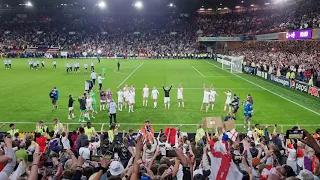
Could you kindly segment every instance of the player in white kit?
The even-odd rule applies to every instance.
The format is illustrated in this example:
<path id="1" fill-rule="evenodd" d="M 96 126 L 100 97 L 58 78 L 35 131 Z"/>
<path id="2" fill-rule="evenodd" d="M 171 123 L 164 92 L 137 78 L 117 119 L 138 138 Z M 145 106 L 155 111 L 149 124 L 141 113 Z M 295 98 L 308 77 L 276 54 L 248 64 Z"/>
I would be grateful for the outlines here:
<path id="1" fill-rule="evenodd" d="M 84 64 L 84 73 L 87 73 L 88 71 L 88 64 Z"/>
<path id="2" fill-rule="evenodd" d="M 135 100 L 134 102 L 135 95 L 133 89 L 130 88 L 128 93 L 129 107 L 129 114 L 131 112 L 135 112 L 133 110 L 134 104 Z"/>
<path id="3" fill-rule="evenodd" d="M 118 110 L 121 111 L 122 111 L 124 98 L 124 93 L 122 89 L 120 88 L 118 92 L 117 91 L 118 99 Z"/>
<path id="4" fill-rule="evenodd" d="M 90 95 L 87 95 L 86 104 L 86 108 L 87 112 L 86 116 L 88 119 L 89 121 L 90 119 L 90 113 L 91 113 L 93 120 L 95 117 L 93 115 L 94 111 L 93 110 L 93 106 L 92 108 L 93 101 Z"/>
<path id="5" fill-rule="evenodd" d="M 147 83 L 143 89 L 142 93 L 143 97 L 143 107 L 146 106 L 147 106 L 148 99 L 149 95 L 149 89 L 147 85 Z"/>
<path id="6" fill-rule="evenodd" d="M 179 108 L 181 103 L 183 108 L 184 108 L 183 91 L 183 88 L 181 83 L 180 83 L 177 90 L 178 105 Z"/>
<path id="7" fill-rule="evenodd" d="M 126 110 L 128 103 L 129 105 L 129 88 L 127 84 L 125 84 L 125 87 L 123 89 L 123 94 L 124 100 L 123 99 L 124 102 L 124 106 Z"/>
<path id="8" fill-rule="evenodd" d="M 210 93 L 208 89 L 208 88 L 205 87 L 205 83 L 203 86 L 204 90 L 204 93 L 203 102 L 201 106 L 200 111 L 204 110 L 203 109 L 204 104 L 206 107 L 206 112 L 208 112 L 209 107 L 209 103 Z"/>
<path id="9" fill-rule="evenodd" d="M 133 99 L 133 105 L 135 105 L 135 97 L 136 93 L 135 95 L 135 89 L 134 85 L 131 85 L 131 90 L 133 94 L 134 98 Z"/>
<path id="10" fill-rule="evenodd" d="M 232 91 L 230 90 L 227 91 L 229 92 L 224 92 L 227 97 L 226 98 L 225 104 L 223 112 L 226 112 L 227 107 L 229 107 L 229 112 L 231 112 L 231 108 L 230 103 L 231 103 Z"/>
<path id="11" fill-rule="evenodd" d="M 158 107 L 157 106 L 157 101 L 159 93 L 157 89 L 155 88 L 157 87 L 154 87 L 151 93 L 152 95 L 152 96 L 154 103 L 154 108 Z"/>
<path id="12" fill-rule="evenodd" d="M 210 88 L 210 92 L 209 105 L 210 103 L 209 107 L 211 105 L 213 111 L 213 109 L 215 104 L 215 100 L 216 96 L 218 96 L 217 92 L 215 91 L 213 85 L 211 85 Z"/>

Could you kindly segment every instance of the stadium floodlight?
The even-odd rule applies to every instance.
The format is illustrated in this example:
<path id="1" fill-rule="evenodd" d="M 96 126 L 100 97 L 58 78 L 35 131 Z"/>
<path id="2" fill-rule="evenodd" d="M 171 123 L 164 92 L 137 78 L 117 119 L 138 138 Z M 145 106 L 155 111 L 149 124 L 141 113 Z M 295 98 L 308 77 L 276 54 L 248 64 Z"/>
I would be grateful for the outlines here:
<path id="1" fill-rule="evenodd" d="M 143 3 L 140 1 L 136 2 L 134 5 L 137 9 L 141 9 L 143 7 Z"/>
<path id="2" fill-rule="evenodd" d="M 172 7 L 174 6 L 173 3 L 170 3 L 169 6 Z"/>
<path id="3" fill-rule="evenodd" d="M 98 3 L 98 6 L 101 8 L 105 8 L 106 7 L 106 3 L 103 1 L 102 1 Z"/>
<path id="4" fill-rule="evenodd" d="M 97 53 L 100 54 L 101 52 L 100 48 L 99 50 L 98 48 Z"/>
<path id="5" fill-rule="evenodd" d="M 28 7 L 32 7 L 33 5 L 30 1 L 26 3 L 27 8 Z"/>

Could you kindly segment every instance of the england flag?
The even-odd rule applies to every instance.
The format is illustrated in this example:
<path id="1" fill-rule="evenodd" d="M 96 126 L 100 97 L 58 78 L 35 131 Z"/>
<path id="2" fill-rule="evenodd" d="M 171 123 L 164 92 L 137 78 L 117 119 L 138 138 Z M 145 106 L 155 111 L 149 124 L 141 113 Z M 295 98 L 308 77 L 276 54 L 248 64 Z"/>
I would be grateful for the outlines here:
<path id="1" fill-rule="evenodd" d="M 225 150 L 225 145 L 223 144 L 219 141 L 218 141 L 214 143 L 214 146 L 212 150 L 212 154 L 210 155 L 211 161 L 211 170 L 210 179 L 219 180 L 242 180 L 243 176 L 243 174 L 238 170 L 237 166 L 233 163 L 231 155 L 227 153 L 226 148 Z"/>

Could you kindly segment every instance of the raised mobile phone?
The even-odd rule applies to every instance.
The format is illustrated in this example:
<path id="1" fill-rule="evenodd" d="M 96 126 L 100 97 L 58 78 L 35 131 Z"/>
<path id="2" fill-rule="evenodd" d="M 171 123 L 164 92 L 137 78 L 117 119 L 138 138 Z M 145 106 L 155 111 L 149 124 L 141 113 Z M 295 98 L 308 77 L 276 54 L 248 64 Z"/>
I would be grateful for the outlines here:
<path id="1" fill-rule="evenodd" d="M 175 150 L 166 150 L 166 156 L 169 157 L 176 157 L 176 154 Z"/>
<path id="2" fill-rule="evenodd" d="M 287 130 L 286 133 L 286 138 L 289 139 L 302 139 L 304 138 L 304 134 L 303 130 Z"/>

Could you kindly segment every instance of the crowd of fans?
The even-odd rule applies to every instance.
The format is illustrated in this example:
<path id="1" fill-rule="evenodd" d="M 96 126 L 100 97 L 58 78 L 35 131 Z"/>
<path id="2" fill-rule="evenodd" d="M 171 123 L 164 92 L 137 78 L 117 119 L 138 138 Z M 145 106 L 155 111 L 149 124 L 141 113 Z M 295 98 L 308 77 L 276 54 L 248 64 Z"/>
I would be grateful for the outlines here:
<path id="1" fill-rule="evenodd" d="M 169 180 L 174 179 L 183 180 L 228 179 L 226 180 L 257 179 L 281 180 L 286 179 L 315 180 L 320 179 L 320 168 L 319 164 L 320 152 L 319 139 L 320 128 L 312 135 L 303 129 L 303 137 L 296 139 L 291 139 L 283 135 L 283 126 L 279 131 L 275 125 L 273 132 L 270 132 L 270 125 L 263 127 L 257 124 L 245 134 L 239 134 L 233 130 L 225 133 L 223 128 L 217 128 L 212 132 L 207 129 L 203 129 L 201 125 L 197 125 L 195 135 L 184 133 L 177 127 L 168 127 L 163 131 L 155 134 L 151 123 L 147 120 L 137 133 L 132 130 L 120 132 L 120 125 L 111 124 L 108 131 L 104 133 L 104 124 L 99 135 L 90 122 L 69 133 L 68 124 L 63 125 L 58 120 L 54 120 L 54 126 L 51 132 L 42 120 L 37 124 L 35 133 L 29 134 L 22 134 L 15 128 L 14 124 L 10 124 L 10 130 L 1 138 L 0 159 L 0 180 L 19 180 L 56 179 L 74 180 L 139 179 L 145 180 L 162 179 Z M 293 130 L 299 131 L 301 127 L 295 126 Z"/>
<path id="2" fill-rule="evenodd" d="M 231 56 L 232 55 L 239 56 L 244 56 L 246 65 L 256 67 L 260 70 L 284 76 L 286 76 L 288 72 L 294 72 L 295 74 L 293 78 L 309 82 L 308 81 L 312 78 L 313 84 L 319 87 L 320 83 L 320 42 L 318 41 L 266 41 L 268 42 L 260 41 L 255 42 L 251 42 L 245 43 L 240 47 L 229 52 Z"/>

